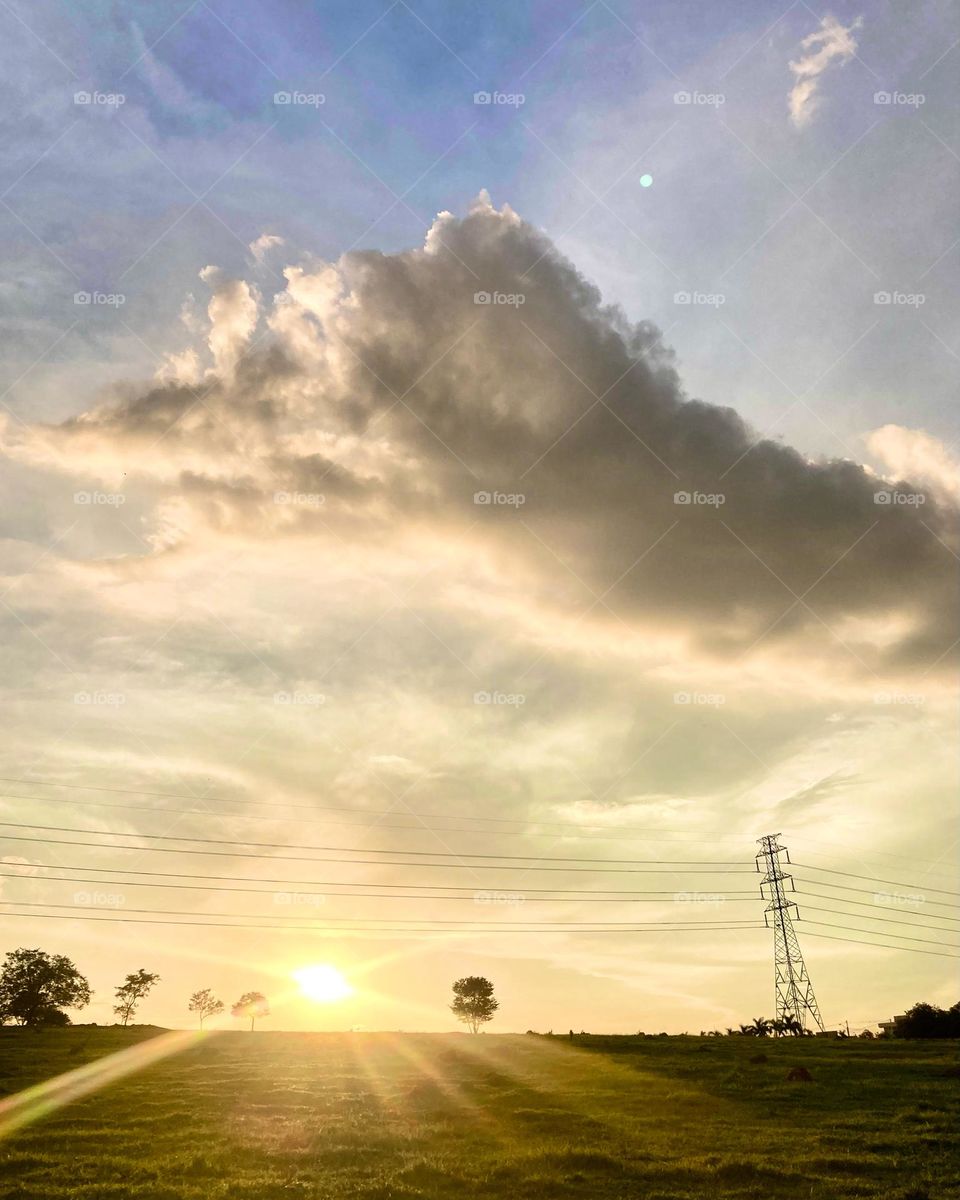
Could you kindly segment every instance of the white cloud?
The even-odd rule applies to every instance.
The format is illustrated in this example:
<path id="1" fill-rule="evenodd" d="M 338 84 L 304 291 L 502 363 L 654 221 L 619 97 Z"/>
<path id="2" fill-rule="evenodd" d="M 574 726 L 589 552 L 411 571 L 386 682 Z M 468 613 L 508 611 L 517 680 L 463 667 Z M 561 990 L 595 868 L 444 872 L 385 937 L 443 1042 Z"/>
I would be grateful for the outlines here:
<path id="1" fill-rule="evenodd" d="M 960 460 L 941 441 L 922 430 L 889 424 L 870 433 L 866 439 L 867 448 L 883 466 L 885 473 L 896 479 L 926 486 L 956 501 L 960 501 Z"/>
<path id="2" fill-rule="evenodd" d="M 250 243 L 249 248 L 253 257 L 257 263 L 263 264 L 268 253 L 273 249 L 285 244 L 284 239 L 277 235 L 264 233 Z"/>
<path id="3" fill-rule="evenodd" d="M 835 61 L 842 65 L 854 56 L 857 48 L 857 42 L 853 34 L 862 25 L 862 17 L 845 27 L 830 14 L 821 19 L 820 29 L 804 38 L 800 46 L 806 53 L 798 60 L 790 62 L 789 66 L 796 80 L 787 100 L 791 119 L 796 128 L 803 128 L 808 124 L 819 104 L 818 92 L 820 77 Z"/>

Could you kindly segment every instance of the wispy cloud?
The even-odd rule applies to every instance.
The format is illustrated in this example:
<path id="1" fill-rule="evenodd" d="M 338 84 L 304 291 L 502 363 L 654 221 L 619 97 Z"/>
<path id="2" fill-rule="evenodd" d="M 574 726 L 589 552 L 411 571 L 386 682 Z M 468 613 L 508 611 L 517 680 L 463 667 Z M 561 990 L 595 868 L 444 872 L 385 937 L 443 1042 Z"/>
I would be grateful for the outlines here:
<path id="1" fill-rule="evenodd" d="M 787 100 L 791 119 L 797 129 L 807 126 L 819 105 L 818 93 L 820 78 L 831 65 L 836 62 L 842 65 L 854 57 L 858 43 L 853 33 L 862 26 L 862 17 L 846 27 L 829 14 L 822 18 L 819 29 L 803 39 L 801 46 L 805 53 L 800 59 L 790 62 L 789 66 L 796 80 Z"/>

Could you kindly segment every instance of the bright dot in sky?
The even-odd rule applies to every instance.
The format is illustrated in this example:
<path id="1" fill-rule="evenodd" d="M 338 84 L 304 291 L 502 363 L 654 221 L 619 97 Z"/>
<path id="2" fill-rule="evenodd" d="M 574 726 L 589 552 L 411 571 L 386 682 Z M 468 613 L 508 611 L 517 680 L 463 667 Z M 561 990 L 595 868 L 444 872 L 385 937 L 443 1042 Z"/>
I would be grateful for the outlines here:
<path id="1" fill-rule="evenodd" d="M 353 994 L 353 989 L 338 969 L 328 964 L 316 964 L 300 968 L 292 973 L 292 977 L 298 984 L 303 995 L 312 1000 L 324 1003 L 331 1003 L 345 998 Z"/>
<path id="2" fill-rule="evenodd" d="M 647 188 L 651 186 L 653 182 L 653 177 L 649 174 L 645 174 L 640 177 L 639 183 L 642 187 Z"/>

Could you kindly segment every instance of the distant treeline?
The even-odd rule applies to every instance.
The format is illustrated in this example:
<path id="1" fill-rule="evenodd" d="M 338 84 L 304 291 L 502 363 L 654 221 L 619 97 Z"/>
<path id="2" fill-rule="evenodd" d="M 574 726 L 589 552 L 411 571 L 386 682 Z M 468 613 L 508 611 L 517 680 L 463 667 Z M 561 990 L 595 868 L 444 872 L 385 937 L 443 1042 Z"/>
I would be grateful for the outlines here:
<path id="1" fill-rule="evenodd" d="M 915 1004 L 906 1014 L 895 1018 L 892 1031 L 893 1036 L 901 1038 L 960 1038 L 960 1001 L 947 1010 L 923 1002 Z"/>

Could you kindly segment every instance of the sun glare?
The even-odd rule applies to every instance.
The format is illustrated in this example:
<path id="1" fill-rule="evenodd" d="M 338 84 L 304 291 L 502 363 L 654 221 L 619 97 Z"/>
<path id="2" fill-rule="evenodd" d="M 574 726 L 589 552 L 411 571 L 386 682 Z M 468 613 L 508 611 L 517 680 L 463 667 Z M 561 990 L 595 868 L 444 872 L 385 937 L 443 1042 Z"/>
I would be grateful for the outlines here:
<path id="1" fill-rule="evenodd" d="M 330 1003 L 346 998 L 353 994 L 353 989 L 338 969 L 328 964 L 317 964 L 303 967 L 293 972 L 292 976 L 299 986 L 302 994 L 306 997 L 317 1002 Z"/>

